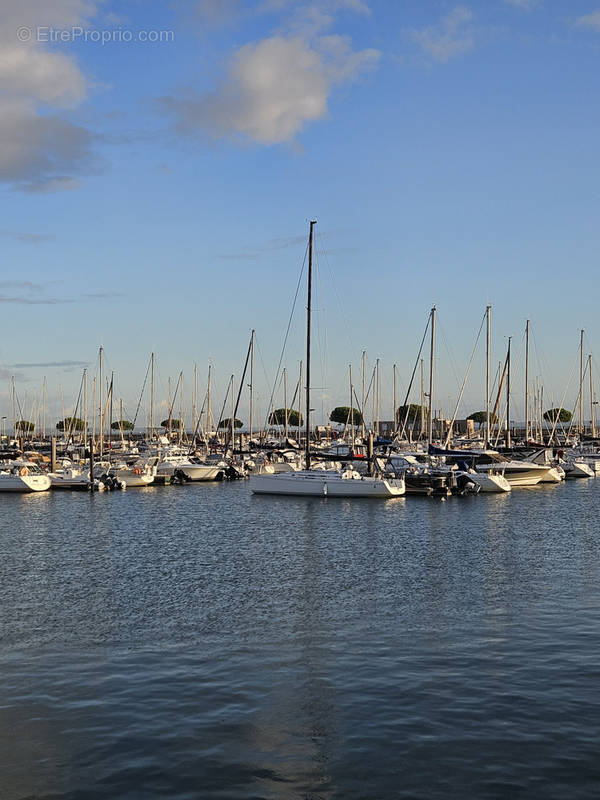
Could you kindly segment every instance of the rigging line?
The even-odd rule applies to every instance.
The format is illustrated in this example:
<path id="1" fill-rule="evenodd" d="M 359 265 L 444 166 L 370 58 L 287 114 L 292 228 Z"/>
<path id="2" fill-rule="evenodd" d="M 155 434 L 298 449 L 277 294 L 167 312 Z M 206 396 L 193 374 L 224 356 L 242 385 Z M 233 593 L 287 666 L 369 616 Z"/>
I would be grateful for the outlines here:
<path id="1" fill-rule="evenodd" d="M 429 328 L 431 321 L 431 314 L 429 314 L 420 346 L 412 373 L 410 381 L 407 389 L 403 406 L 406 410 L 401 432 L 401 439 L 404 435 L 405 429 L 408 421 L 410 409 L 408 404 L 408 400 L 411 392 L 414 379 L 419 363 L 422 351 Z M 394 436 L 396 436 L 400 428 L 400 423 L 395 425 Z M 396 418 L 396 410 L 394 410 L 394 423 Z"/>
<path id="2" fill-rule="evenodd" d="M 217 426 L 217 433 L 223 420 L 223 415 L 224 411 L 228 398 L 232 383 L 230 378 L 221 410 Z"/>
<path id="3" fill-rule="evenodd" d="M 477 335 L 476 340 L 460 391 L 449 427 L 447 436 L 445 442 L 444 447 L 447 448 L 451 438 L 453 426 L 457 416 L 459 407 L 463 396 L 464 391 L 477 348 L 483 327 L 486 321 L 487 315 L 487 310 L 483 316 L 479 331 Z"/>
<path id="4" fill-rule="evenodd" d="M 563 395 L 560 402 L 559 408 L 563 408 L 567 391 L 569 390 L 570 384 L 578 365 L 577 362 L 577 358 L 576 358 L 573 365 L 571 374 L 568 382 L 564 390 Z M 552 441 L 558 423 L 559 412 L 555 416 L 554 423 L 550 434 L 549 441 Z M 579 347 L 577 350 L 577 357 L 579 354 Z"/>
<path id="5" fill-rule="evenodd" d="M 79 408 L 79 404 L 81 399 L 86 370 L 84 369 L 81 380 L 77 399 L 74 411 L 71 417 L 69 428 L 67 435 L 66 443 L 68 446 L 71 436 L 74 432 L 75 420 Z M 63 425 L 64 427 L 64 420 Z"/>
<path id="6" fill-rule="evenodd" d="M 322 246 L 320 252 L 324 259 L 329 272 L 331 280 L 333 294 L 339 307 L 340 315 L 343 324 L 349 335 L 348 336 L 351 351 L 355 349 L 352 334 L 353 328 L 350 324 L 349 318 L 343 307 L 340 295 L 337 288 L 339 282 L 335 280 L 334 273 L 330 263 L 326 249 Z M 325 238 L 325 234 L 322 232 L 316 232 L 317 241 L 321 242 Z"/>
<path id="7" fill-rule="evenodd" d="M 301 270 L 298 280 L 293 302 L 292 308 L 288 322 L 276 374 L 269 402 L 269 408 L 272 406 L 274 394 L 275 394 L 275 385 L 278 379 L 279 374 L 284 356 L 288 338 L 290 331 L 299 292 L 308 254 L 309 243 L 307 243 Z M 268 419 L 265 422 L 265 429 L 268 425 Z"/>
<path id="8" fill-rule="evenodd" d="M 135 426 L 143 397 L 143 396 L 147 381 L 151 365 L 151 360 L 148 365 L 145 377 L 140 395 L 137 406 L 133 421 L 133 425 Z"/>

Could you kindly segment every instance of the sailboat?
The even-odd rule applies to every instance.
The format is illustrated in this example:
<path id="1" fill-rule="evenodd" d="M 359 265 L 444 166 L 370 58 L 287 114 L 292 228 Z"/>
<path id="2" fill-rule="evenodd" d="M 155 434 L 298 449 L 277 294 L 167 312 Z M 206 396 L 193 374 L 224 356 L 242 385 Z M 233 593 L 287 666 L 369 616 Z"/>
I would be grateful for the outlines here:
<path id="1" fill-rule="evenodd" d="M 381 477 L 363 476 L 351 469 L 339 470 L 311 469 L 310 418 L 310 376 L 311 330 L 312 269 L 313 255 L 313 231 L 316 221 L 310 220 L 308 271 L 306 359 L 306 405 L 305 422 L 306 426 L 305 469 L 288 472 L 252 474 L 249 480 L 251 491 L 256 494 L 295 495 L 346 497 L 378 497 L 385 498 L 401 496 L 405 493 L 404 480 Z"/>

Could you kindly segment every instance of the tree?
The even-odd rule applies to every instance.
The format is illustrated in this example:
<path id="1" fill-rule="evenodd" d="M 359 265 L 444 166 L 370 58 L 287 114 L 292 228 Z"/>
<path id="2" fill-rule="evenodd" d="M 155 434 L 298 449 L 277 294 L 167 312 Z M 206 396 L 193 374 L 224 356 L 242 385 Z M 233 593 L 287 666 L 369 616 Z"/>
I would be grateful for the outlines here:
<path id="1" fill-rule="evenodd" d="M 35 423 L 25 420 L 18 420 L 15 425 L 16 429 L 23 432 L 32 432 L 35 428 Z"/>
<path id="2" fill-rule="evenodd" d="M 342 407 L 337 407 L 332 410 L 329 416 L 329 421 L 345 425 L 347 424 L 362 425 L 363 423 L 363 418 L 361 413 L 358 409 L 344 406 Z"/>
<path id="3" fill-rule="evenodd" d="M 231 427 L 231 418 L 226 418 L 221 420 L 218 426 L 219 429 L 227 429 Z M 234 428 L 240 428 L 243 426 L 243 422 L 236 418 L 234 421 Z"/>
<path id="4" fill-rule="evenodd" d="M 479 424 L 479 428 L 486 423 L 487 419 L 487 413 L 488 412 L 484 411 L 474 412 L 466 418 Z M 490 424 L 495 424 L 498 420 L 497 415 L 490 411 Z"/>
<path id="5" fill-rule="evenodd" d="M 120 430 L 121 428 L 125 431 L 132 431 L 134 428 L 134 424 L 130 421 L 126 420 L 120 421 L 121 420 L 111 423 L 111 429 L 116 430 Z"/>
<path id="6" fill-rule="evenodd" d="M 281 408 L 273 411 L 269 418 L 269 425 L 284 426 L 285 424 L 285 420 L 286 408 Z M 303 423 L 303 419 L 299 411 L 292 409 L 287 409 L 288 417 L 288 425 L 294 427 L 300 427 Z"/>
<path id="7" fill-rule="evenodd" d="M 418 404 L 411 403 L 411 404 L 399 406 L 396 412 L 396 424 L 403 424 L 406 418 L 408 423 L 413 423 L 421 420 L 421 411 L 423 411 L 423 418 L 425 421 L 428 417 L 428 409 Z"/>
<path id="8" fill-rule="evenodd" d="M 181 425 L 181 421 L 177 419 L 172 418 L 169 423 L 169 419 L 161 421 L 160 425 L 165 428 L 171 427 L 171 430 L 175 430 L 179 429 Z"/>
<path id="9" fill-rule="evenodd" d="M 85 423 L 83 419 L 72 417 L 68 417 L 63 420 L 59 421 L 56 425 L 57 430 L 62 431 L 66 431 L 70 430 L 81 431 L 85 429 Z"/>
<path id="10" fill-rule="evenodd" d="M 572 417 L 572 413 L 566 409 L 562 408 L 554 408 L 544 411 L 543 416 L 544 420 L 554 423 L 559 422 L 563 423 L 567 423 L 571 421 Z"/>

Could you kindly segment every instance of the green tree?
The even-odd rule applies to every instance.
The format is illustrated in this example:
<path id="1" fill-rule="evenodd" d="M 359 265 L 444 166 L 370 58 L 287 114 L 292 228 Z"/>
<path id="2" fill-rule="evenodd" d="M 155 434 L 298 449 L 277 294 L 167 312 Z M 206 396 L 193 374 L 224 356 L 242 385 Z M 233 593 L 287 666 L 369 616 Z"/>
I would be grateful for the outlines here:
<path id="1" fill-rule="evenodd" d="M 72 417 L 68 417 L 63 420 L 60 420 L 56 425 L 57 430 L 61 431 L 65 431 L 70 430 L 80 431 L 84 430 L 85 426 L 84 420 L 77 418 Z"/>
<path id="2" fill-rule="evenodd" d="M 562 408 L 554 408 L 544 411 L 543 416 L 544 420 L 554 423 L 556 422 L 567 423 L 572 420 L 572 413 L 566 409 Z"/>
<path id="3" fill-rule="evenodd" d="M 121 430 L 121 426 L 124 431 L 132 431 L 134 428 L 134 424 L 130 421 L 126 420 L 120 421 L 121 420 L 111 423 L 111 429 L 116 430 Z"/>
<path id="4" fill-rule="evenodd" d="M 487 413 L 488 412 L 484 411 L 474 412 L 466 418 L 479 424 L 479 428 L 486 423 L 487 419 Z M 490 424 L 495 424 L 498 420 L 497 416 L 492 412 L 490 412 Z"/>
<path id="5" fill-rule="evenodd" d="M 161 422 L 160 425 L 165 428 L 171 427 L 171 430 L 178 430 L 182 422 L 178 419 L 171 418 L 170 423 L 168 419 Z"/>
<path id="6" fill-rule="evenodd" d="M 269 424 L 272 425 L 285 426 L 285 418 L 286 408 L 281 408 L 273 411 L 269 418 Z M 297 427 L 303 425 L 303 419 L 299 411 L 292 409 L 288 409 L 288 426 Z"/>
<path id="7" fill-rule="evenodd" d="M 346 424 L 363 425 L 363 418 L 361 413 L 358 409 L 344 406 L 342 407 L 337 407 L 332 410 L 329 416 L 329 420 L 332 422 L 345 425 Z"/>
<path id="8" fill-rule="evenodd" d="M 221 420 L 218 426 L 219 429 L 227 429 L 231 427 L 231 418 L 226 418 Z M 243 426 L 243 422 L 236 418 L 234 421 L 234 428 L 240 428 Z"/>
<path id="9" fill-rule="evenodd" d="M 25 420 L 17 420 L 15 426 L 17 430 L 24 432 L 32 432 L 35 428 L 35 423 Z"/>
<path id="10" fill-rule="evenodd" d="M 421 409 L 423 409 L 423 418 L 425 421 L 428 417 L 428 409 L 418 404 L 411 403 L 411 404 L 399 406 L 396 412 L 396 425 L 403 424 L 406 418 L 408 423 L 413 423 L 421 420 Z"/>

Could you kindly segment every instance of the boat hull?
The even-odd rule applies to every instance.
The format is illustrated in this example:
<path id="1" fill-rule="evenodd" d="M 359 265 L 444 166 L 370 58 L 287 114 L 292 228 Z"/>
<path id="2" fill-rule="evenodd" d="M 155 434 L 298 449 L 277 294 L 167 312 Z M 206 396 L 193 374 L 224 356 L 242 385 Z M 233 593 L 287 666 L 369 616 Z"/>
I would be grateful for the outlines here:
<path id="1" fill-rule="evenodd" d="M 327 471 L 299 471 L 289 473 L 267 474 L 252 475 L 249 480 L 251 491 L 256 494 L 267 494 L 330 497 L 385 498 L 402 496 L 405 492 L 404 480 L 389 480 L 369 477 L 351 478 L 344 478 L 338 473 L 327 473 Z"/>

